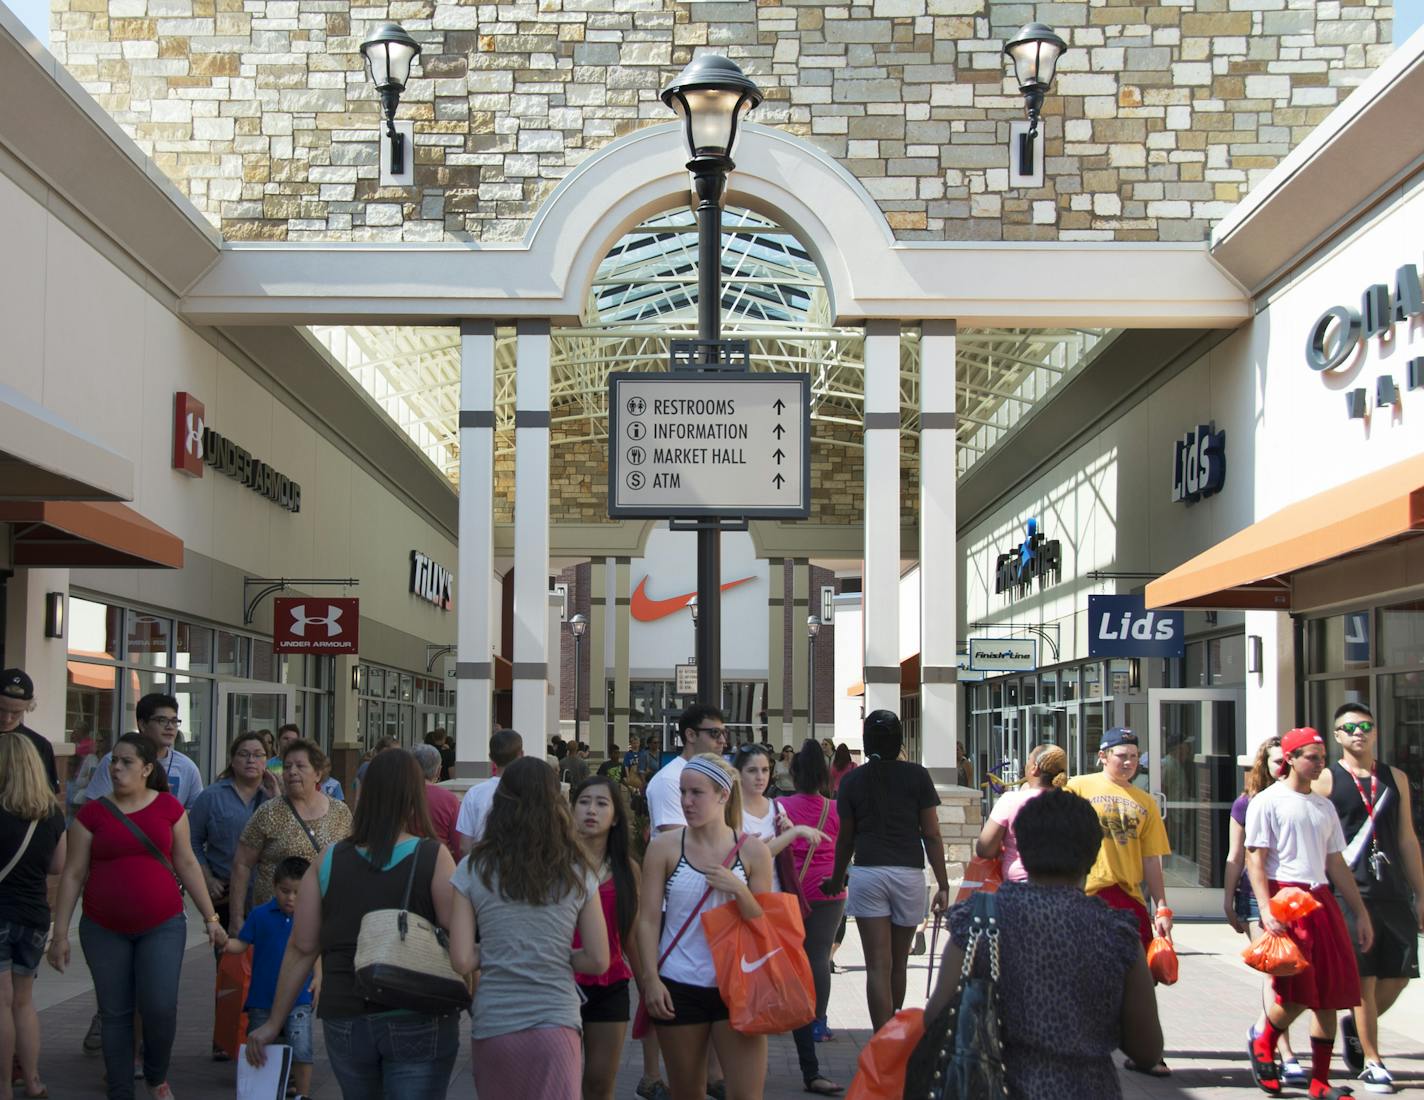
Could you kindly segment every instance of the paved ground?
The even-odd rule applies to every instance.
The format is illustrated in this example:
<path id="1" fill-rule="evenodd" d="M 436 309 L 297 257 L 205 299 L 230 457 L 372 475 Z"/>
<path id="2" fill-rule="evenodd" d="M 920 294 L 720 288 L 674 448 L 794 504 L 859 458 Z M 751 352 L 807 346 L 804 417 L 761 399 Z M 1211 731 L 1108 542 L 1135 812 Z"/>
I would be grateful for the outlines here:
<path id="1" fill-rule="evenodd" d="M 1262 984 L 1236 957 L 1244 942 L 1221 925 L 1188 925 L 1179 927 L 1182 979 L 1178 985 L 1158 991 L 1173 1078 L 1165 1082 L 1123 1072 L 1124 1095 L 1130 1100 L 1167 1097 L 1234 1098 L 1255 1096 L 1242 1052 L 1244 1030 L 1260 1000 Z M 95 1003 L 78 950 L 77 966 L 62 979 L 46 968 L 37 987 L 43 1034 L 42 1072 L 55 1099 L 102 1097 L 100 1059 L 80 1055 L 80 1044 Z M 180 1029 L 171 1079 L 178 1100 L 223 1100 L 233 1095 L 233 1067 L 210 1062 L 207 1055 L 211 1024 L 212 961 L 203 946 L 189 948 L 184 967 Z M 845 1084 L 852 1078 L 859 1048 L 869 1035 L 859 948 L 853 929 L 839 958 L 848 971 L 836 977 L 829 1019 L 839 1038 L 820 1045 L 823 1073 Z M 1424 1092 L 1424 983 L 1415 983 L 1387 1019 L 1384 1042 L 1391 1067 L 1403 1088 Z M 772 1040 L 765 1097 L 774 1100 L 803 1096 L 794 1049 L 788 1037 Z M 616 1093 L 620 1100 L 631 1100 L 641 1067 L 640 1047 L 629 1041 Z M 319 1047 L 314 1089 L 315 1100 L 340 1100 Z M 451 1097 L 474 1097 L 466 1046 L 450 1088 Z M 926 986 L 926 958 L 912 958 L 909 992 L 912 1003 L 923 1003 Z"/>

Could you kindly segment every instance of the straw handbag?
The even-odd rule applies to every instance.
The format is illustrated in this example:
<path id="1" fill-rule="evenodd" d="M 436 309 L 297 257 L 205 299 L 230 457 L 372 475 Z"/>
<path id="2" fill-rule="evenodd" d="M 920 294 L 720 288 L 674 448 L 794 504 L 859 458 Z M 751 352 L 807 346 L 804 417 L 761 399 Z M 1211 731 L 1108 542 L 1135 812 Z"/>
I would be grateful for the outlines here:
<path id="1" fill-rule="evenodd" d="M 354 963 L 356 987 L 363 997 L 382 1005 L 429 1015 L 443 1015 L 469 1008 L 472 994 L 464 978 L 454 971 L 450 959 L 447 933 L 431 921 L 408 910 L 422 851 L 439 843 L 422 839 L 411 859 L 411 868 L 400 909 L 373 910 L 363 917 L 359 930 Z"/>

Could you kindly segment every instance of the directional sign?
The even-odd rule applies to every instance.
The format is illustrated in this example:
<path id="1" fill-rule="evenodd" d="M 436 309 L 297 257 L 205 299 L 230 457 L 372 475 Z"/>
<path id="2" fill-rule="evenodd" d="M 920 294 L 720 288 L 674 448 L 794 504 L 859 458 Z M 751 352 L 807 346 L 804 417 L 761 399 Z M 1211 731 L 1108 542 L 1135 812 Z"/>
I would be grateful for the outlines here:
<path id="1" fill-rule="evenodd" d="M 808 518 L 810 510 L 809 447 L 809 376 L 805 374 L 720 374 L 688 371 L 655 374 L 626 372 L 609 374 L 609 513 L 611 517 L 694 517 Z"/>

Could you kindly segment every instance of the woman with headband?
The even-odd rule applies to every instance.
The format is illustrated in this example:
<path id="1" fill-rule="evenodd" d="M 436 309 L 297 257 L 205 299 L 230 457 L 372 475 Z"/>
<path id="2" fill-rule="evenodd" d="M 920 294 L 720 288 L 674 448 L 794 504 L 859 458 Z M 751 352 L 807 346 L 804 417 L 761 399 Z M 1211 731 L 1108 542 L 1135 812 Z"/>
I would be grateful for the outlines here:
<path id="1" fill-rule="evenodd" d="M 699 915 L 734 900 L 746 920 L 763 914 L 755 895 L 771 891 L 772 859 L 762 840 L 741 834 L 742 808 L 736 772 L 716 754 L 702 754 L 689 759 L 678 781 L 686 829 L 665 831 L 652 838 L 644 860 L 641 896 L 649 901 L 641 907 L 637 925 L 639 954 L 645 969 L 642 986 L 645 1007 L 655 1024 L 667 1067 L 673 1100 L 702 1100 L 706 1092 L 706 1070 L 709 1042 L 726 1072 L 727 1100 L 762 1100 L 767 1063 L 766 1036 L 743 1035 L 730 1028 L 728 1007 L 716 985 L 715 968 Z"/>

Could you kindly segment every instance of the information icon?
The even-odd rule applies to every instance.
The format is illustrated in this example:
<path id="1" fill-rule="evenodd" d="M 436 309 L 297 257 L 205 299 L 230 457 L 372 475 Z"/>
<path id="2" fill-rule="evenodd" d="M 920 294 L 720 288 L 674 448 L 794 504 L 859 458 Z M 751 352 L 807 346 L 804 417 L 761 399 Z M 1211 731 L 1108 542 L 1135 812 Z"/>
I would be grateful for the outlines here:
<path id="1" fill-rule="evenodd" d="M 627 426 L 627 434 L 629 438 L 635 441 L 641 440 L 645 437 L 647 428 L 642 421 L 631 421 Z"/>
<path id="2" fill-rule="evenodd" d="M 626 456 L 628 463 L 632 465 L 640 465 L 645 461 L 646 455 L 645 450 L 637 445 L 628 449 Z"/>
<path id="3" fill-rule="evenodd" d="M 646 410 L 646 402 L 642 397 L 634 396 L 628 400 L 626 407 L 629 414 L 635 416 L 641 416 Z"/>
<path id="4" fill-rule="evenodd" d="M 640 490 L 645 485 L 645 477 L 643 473 L 639 471 L 631 471 L 626 478 L 626 483 L 631 490 Z"/>

